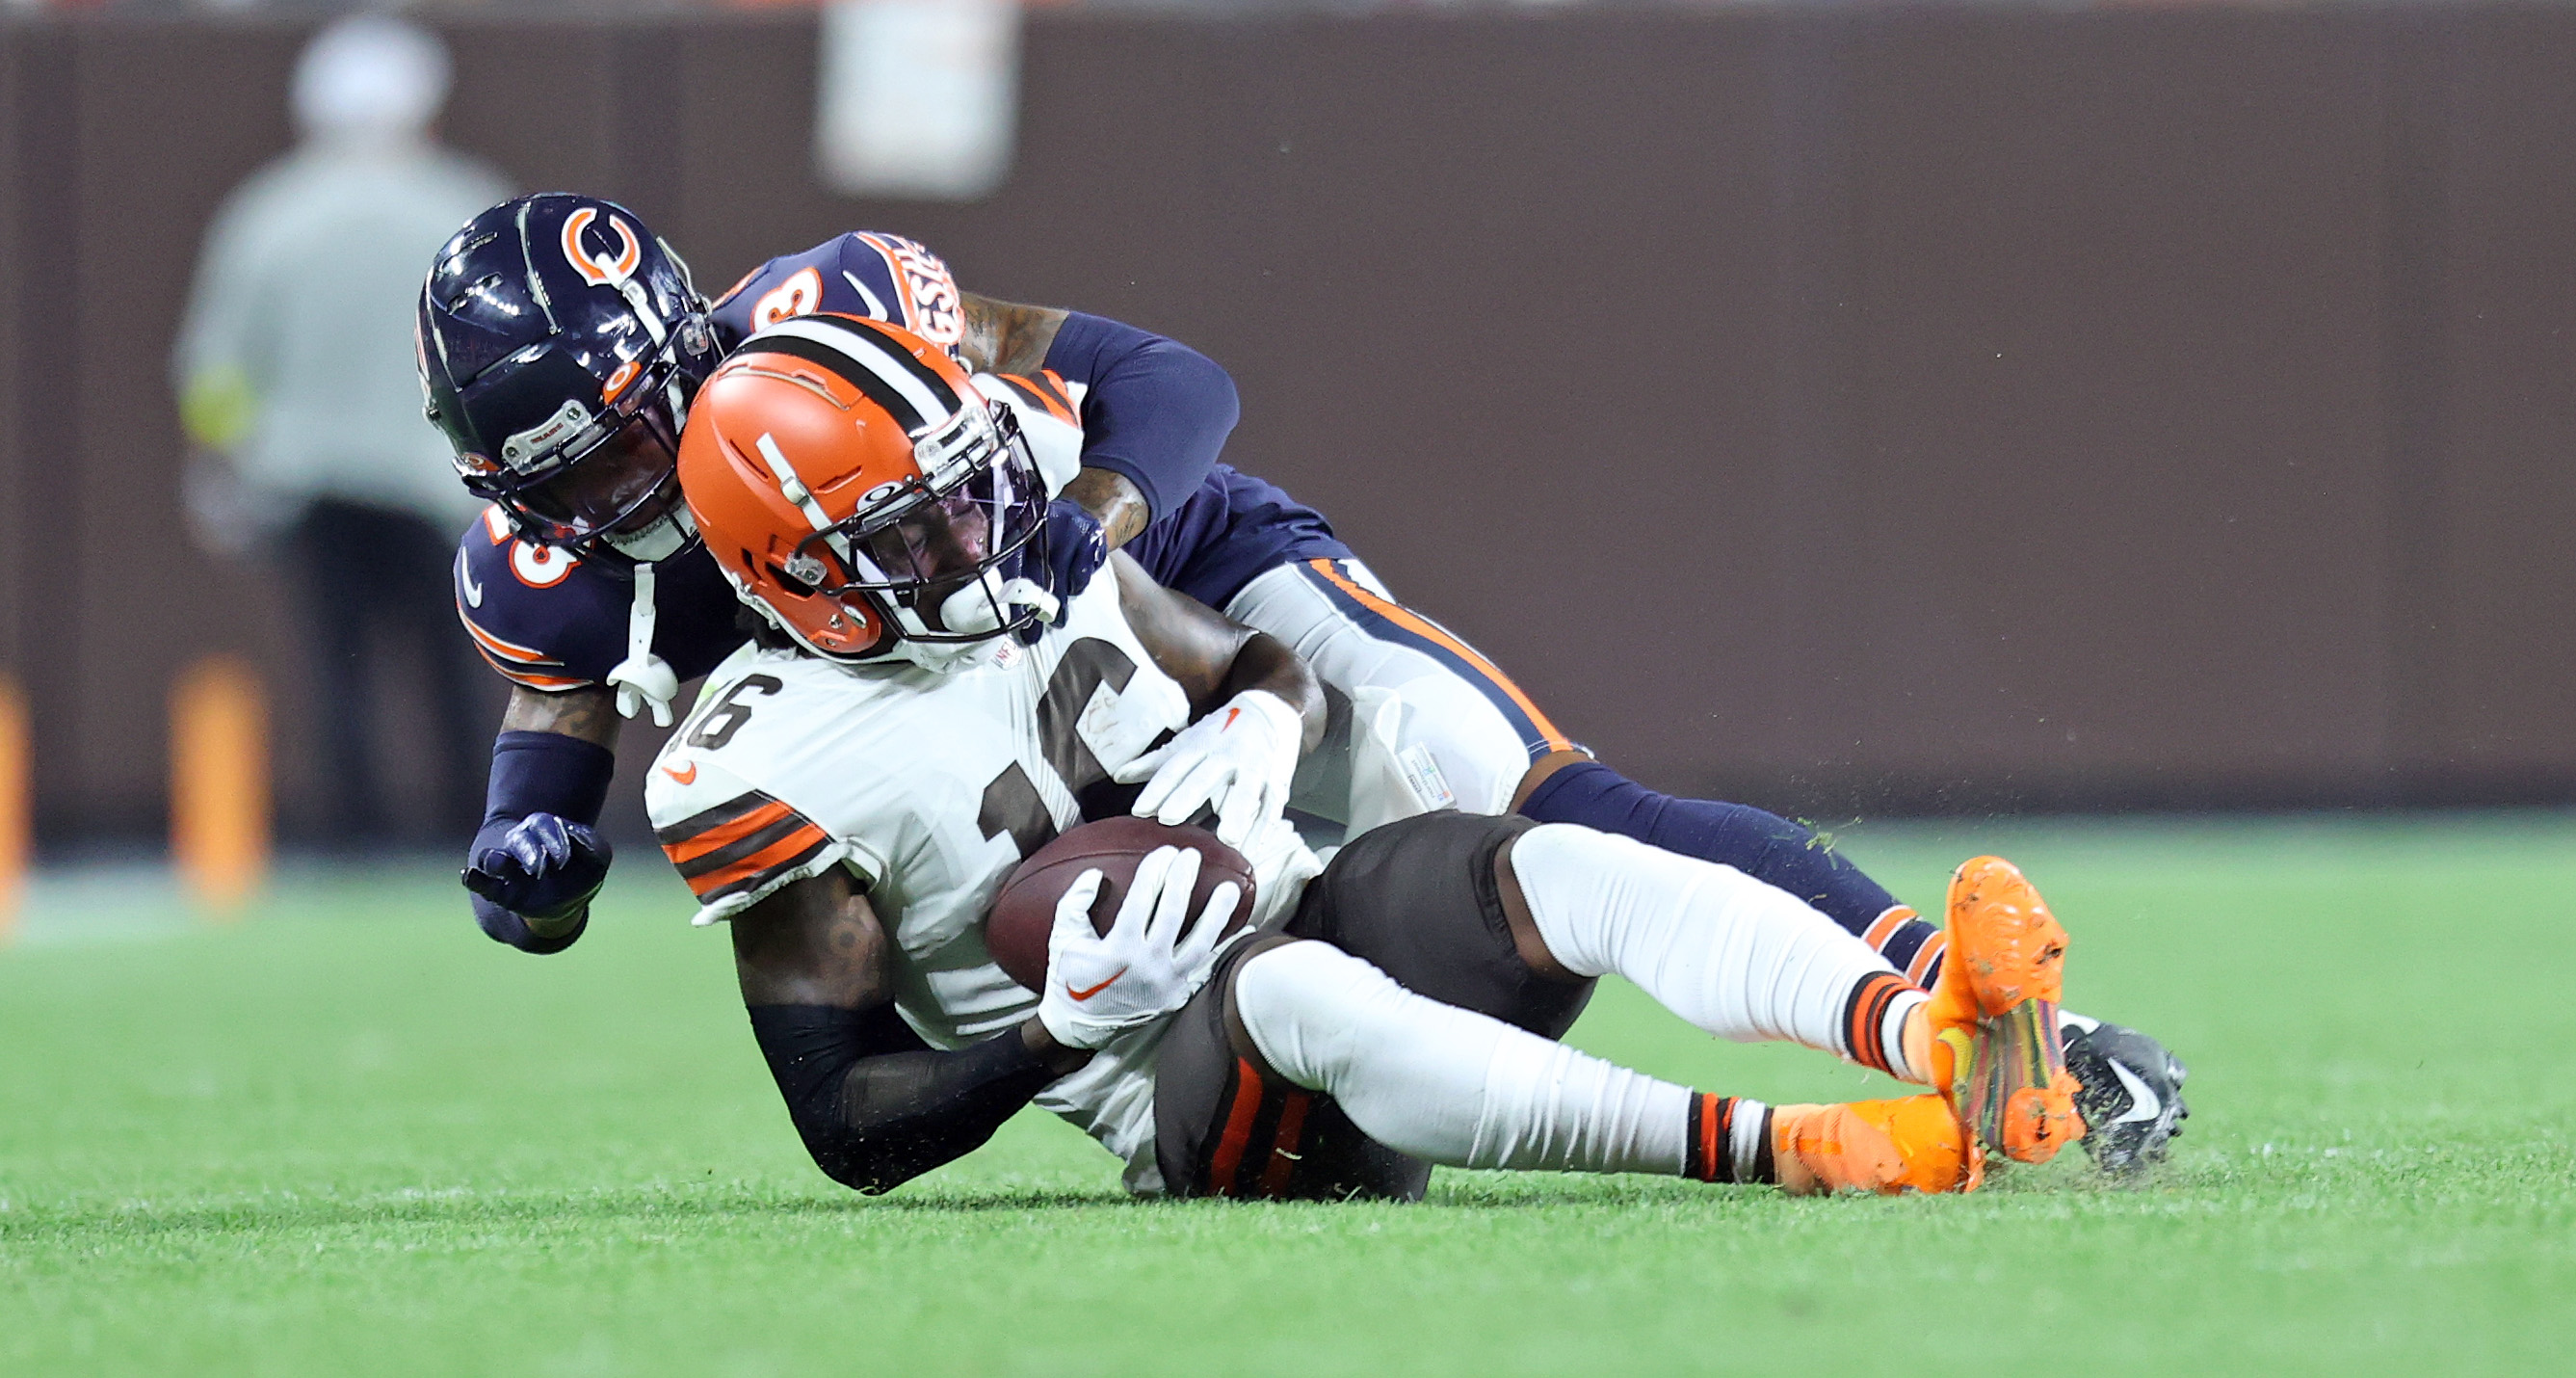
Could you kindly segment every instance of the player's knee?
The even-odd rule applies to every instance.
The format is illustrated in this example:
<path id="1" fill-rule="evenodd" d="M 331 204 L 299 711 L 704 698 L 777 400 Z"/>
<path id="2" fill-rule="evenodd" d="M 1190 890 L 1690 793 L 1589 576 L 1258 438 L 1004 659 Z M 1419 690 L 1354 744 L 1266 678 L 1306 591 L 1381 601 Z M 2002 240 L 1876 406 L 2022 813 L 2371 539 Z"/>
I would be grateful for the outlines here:
<path id="1" fill-rule="evenodd" d="M 1382 1027 L 1409 994 L 1376 967 L 1323 941 L 1304 940 L 1284 943 L 1256 954 L 1238 966 L 1231 993 L 1233 1009 L 1258 1058 L 1287 1081 L 1310 1090 L 1331 1093 L 1350 1067 L 1355 1054 L 1386 1032 Z"/>
<path id="2" fill-rule="evenodd" d="M 1526 834 L 1512 838 L 1496 853 L 1494 864 L 1498 895 L 1515 956 L 1535 975 L 1552 983 L 1575 984 L 1591 978 L 1573 968 L 1551 948 L 1531 906 L 1527 889 L 1521 879 L 1520 845 L 1526 838 Z M 1535 856 L 1531 863 L 1545 870 L 1545 859 Z"/>

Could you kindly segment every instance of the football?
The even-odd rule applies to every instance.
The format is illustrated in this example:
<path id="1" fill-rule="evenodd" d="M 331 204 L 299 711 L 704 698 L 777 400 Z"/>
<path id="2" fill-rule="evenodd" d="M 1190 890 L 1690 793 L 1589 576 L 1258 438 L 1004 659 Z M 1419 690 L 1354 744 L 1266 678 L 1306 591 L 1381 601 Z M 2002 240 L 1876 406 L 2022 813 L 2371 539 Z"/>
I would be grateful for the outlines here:
<path id="1" fill-rule="evenodd" d="M 1241 887 L 1241 895 L 1224 925 L 1227 933 L 1241 927 L 1255 910 L 1255 883 L 1245 858 L 1203 828 L 1165 825 L 1151 819 L 1122 816 L 1081 825 L 1061 835 L 1024 860 L 1007 879 L 992 906 L 985 937 L 990 955 L 1012 979 L 1032 992 L 1041 989 L 1049 963 L 1048 945 L 1057 901 L 1084 871 L 1096 868 L 1104 872 L 1104 883 L 1093 905 L 1094 929 L 1105 934 L 1117 915 L 1120 902 L 1141 860 L 1158 847 L 1177 844 L 1200 852 L 1202 864 L 1191 899 L 1190 912 L 1193 926 L 1217 886 L 1231 879 Z"/>

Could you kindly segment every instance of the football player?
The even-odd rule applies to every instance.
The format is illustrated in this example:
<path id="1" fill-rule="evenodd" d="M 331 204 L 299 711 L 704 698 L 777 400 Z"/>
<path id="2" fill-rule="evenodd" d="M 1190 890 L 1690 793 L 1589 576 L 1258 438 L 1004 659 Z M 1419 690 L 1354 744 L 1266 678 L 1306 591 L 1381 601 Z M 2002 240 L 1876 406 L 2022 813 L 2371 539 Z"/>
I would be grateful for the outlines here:
<path id="1" fill-rule="evenodd" d="M 1343 848 L 1324 872 L 1274 812 L 1241 834 L 1257 891 L 1250 941 L 1219 943 L 1240 891 L 1229 881 L 1192 915 L 1198 853 L 1165 847 L 1142 859 L 1106 933 L 1094 930 L 1099 871 L 1077 878 L 1056 905 L 1043 991 L 1021 989 L 988 956 L 985 917 L 1010 871 L 1112 782 L 1209 768 L 1242 716 L 1280 714 L 1290 755 L 1316 745 L 1327 727 L 1322 686 L 1286 644 L 1161 587 L 1128 557 L 1057 605 L 1010 589 L 1048 540 L 1044 481 L 1012 417 L 934 343 L 876 321 L 824 313 L 755 334 L 703 385 L 678 458 L 687 505 L 717 565 L 766 625 L 718 670 L 647 778 L 647 800 L 663 846 L 702 902 L 698 923 L 729 922 L 752 1027 L 812 1156 L 835 1180 L 876 1193 L 973 1149 L 1025 1103 L 1058 1112 L 1119 1156 L 1136 1192 L 1275 1197 L 1420 1196 L 1432 1166 L 1654 1173 L 1818 1191 L 1973 1190 L 1987 1140 L 2018 1159 L 2042 1162 L 2081 1130 L 2057 1050 L 2055 1009 L 2066 935 L 2015 870 L 1991 857 L 1968 864 L 1953 885 L 1950 930 L 1962 953 L 1929 994 L 1799 898 L 1735 871 L 1579 826 L 1443 810 L 1388 823 Z M 1844 1105 L 1769 1106 L 1665 1083 L 1555 1043 L 1611 970 L 1712 1035 L 1797 1041 L 1951 1093 Z"/>
<path id="2" fill-rule="evenodd" d="M 1291 645 L 1327 684 L 1333 737 L 1291 784 L 1299 808 L 1358 833 L 1380 821 L 1438 807 L 1587 825 L 1737 869 L 1806 898 L 1923 986 L 1938 979 L 1942 934 L 1801 826 L 1750 807 L 1666 796 L 1627 780 L 1564 737 L 1518 687 L 1464 641 L 1396 601 L 1311 508 L 1214 460 L 1237 414 L 1230 381 L 1187 348 L 1092 316 L 996 302 L 960 292 L 941 260 L 907 239 L 856 233 L 763 265 L 710 308 L 697 300 L 682 262 L 629 213 L 610 203 L 552 193 L 503 204 L 473 221 L 441 251 L 423 290 L 420 357 L 432 418 L 450 435 L 466 484 L 495 505 L 458 554 L 458 609 L 485 656 L 517 686 L 495 748 L 487 814 L 464 877 L 487 933 L 533 952 L 556 951 L 578 937 L 610 856 L 593 829 L 609 782 L 617 711 L 665 714 L 680 682 L 704 673 L 742 640 L 733 602 L 678 499 L 672 454 L 696 383 L 749 332 L 820 311 L 882 319 L 915 331 L 974 368 L 1010 375 L 994 384 L 1063 486 L 1046 508 L 1048 540 L 1008 582 L 1027 607 L 1077 594 L 1112 549 L 1124 548 L 1157 580 Z M 2067 1015 L 2096 1156 L 2115 1166 L 2160 1155 L 2181 1116 L 2181 1065 L 2144 1035 Z M 1163 790 L 1142 803 L 1170 822 L 1209 801 L 1195 791 Z M 1274 714 L 1244 723 L 1274 745 L 1286 730 Z"/>

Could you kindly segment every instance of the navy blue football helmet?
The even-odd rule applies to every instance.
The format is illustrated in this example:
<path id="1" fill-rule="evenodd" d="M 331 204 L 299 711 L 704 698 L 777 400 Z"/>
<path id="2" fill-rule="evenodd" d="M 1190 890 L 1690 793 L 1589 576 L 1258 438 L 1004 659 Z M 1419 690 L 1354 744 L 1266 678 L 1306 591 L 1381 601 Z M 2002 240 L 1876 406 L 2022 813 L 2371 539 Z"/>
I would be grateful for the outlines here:
<path id="1" fill-rule="evenodd" d="M 605 199 L 545 192 L 504 202 L 473 218 L 439 250 L 425 281 L 418 309 L 417 342 L 427 416 L 450 440 L 460 476 L 470 491 L 501 506 L 518 535 L 616 565 L 669 558 L 694 539 L 676 481 L 676 454 L 689 402 L 721 356 L 716 337 L 685 263 L 631 212 Z"/>

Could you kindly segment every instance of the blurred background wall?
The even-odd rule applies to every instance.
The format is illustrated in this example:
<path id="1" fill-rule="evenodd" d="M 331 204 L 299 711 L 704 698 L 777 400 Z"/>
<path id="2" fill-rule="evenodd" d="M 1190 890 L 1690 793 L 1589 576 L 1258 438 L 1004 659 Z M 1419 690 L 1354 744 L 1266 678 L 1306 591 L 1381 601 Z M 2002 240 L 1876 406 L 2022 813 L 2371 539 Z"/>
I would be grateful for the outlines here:
<path id="1" fill-rule="evenodd" d="M 1234 371 L 1245 418 L 1227 457 L 1319 505 L 1400 595 L 1481 645 L 1577 736 L 1640 779 L 1820 818 L 1927 810 L 2562 802 L 2576 794 L 2576 558 L 2576 9 L 2450 3 L 2429 8 L 2125 11 L 1875 8 L 1204 15 L 1039 9 L 1023 22 L 1016 159 L 997 193 L 966 204 L 836 198 L 813 175 L 817 19 L 794 11 L 563 17 L 431 13 L 457 60 L 445 137 L 528 187 L 591 190 L 632 204 L 719 290 L 762 259 L 856 227 L 905 232 L 946 254 L 969 290 L 1112 314 L 1194 343 Z M 209 649 L 249 652 L 270 684 L 283 831 L 310 829 L 315 761 L 297 726 L 317 692 L 273 573 L 198 555 L 184 534 L 168 348 L 207 219 L 227 189 L 289 144 L 284 85 L 310 21 L 107 13 L 0 19 L 0 665 L 24 685 L 35 726 L 37 835 L 49 847 L 159 836 L 168 796 L 164 702 L 178 669 Z M 653 734 L 629 737 L 630 781 Z"/>

